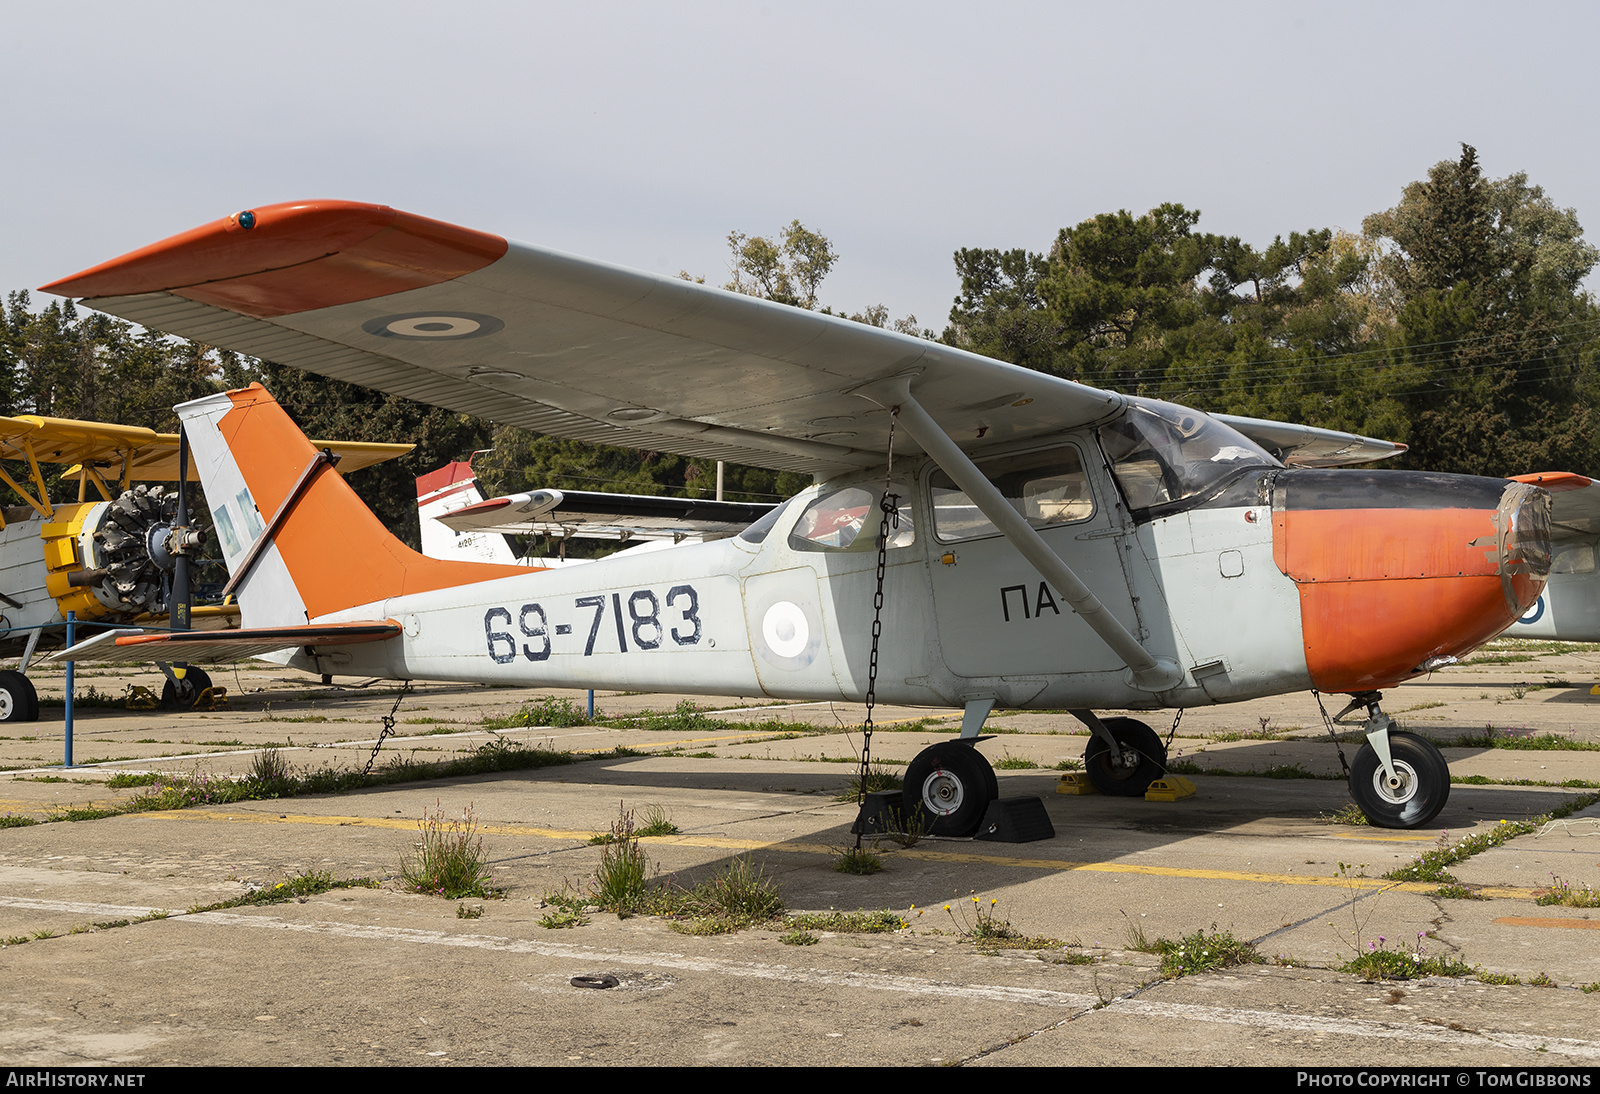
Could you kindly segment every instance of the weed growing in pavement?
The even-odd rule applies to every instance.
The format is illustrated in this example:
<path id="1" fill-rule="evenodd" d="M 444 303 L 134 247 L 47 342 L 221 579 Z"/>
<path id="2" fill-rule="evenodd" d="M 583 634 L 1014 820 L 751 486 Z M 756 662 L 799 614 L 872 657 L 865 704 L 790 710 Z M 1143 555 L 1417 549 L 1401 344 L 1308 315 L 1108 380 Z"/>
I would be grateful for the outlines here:
<path id="1" fill-rule="evenodd" d="M 1074 758 L 1068 758 L 1057 762 L 1054 766 L 1054 769 L 1064 771 L 1079 771 L 1083 770 L 1084 766 L 1082 759 Z"/>
<path id="2" fill-rule="evenodd" d="M 1338 824 L 1356 826 L 1370 826 L 1370 821 L 1355 803 L 1349 803 L 1336 811 L 1319 815 L 1318 822 L 1326 824 Z"/>
<path id="3" fill-rule="evenodd" d="M 1552 873 L 1552 884 L 1536 896 L 1535 903 L 1542 906 L 1560 905 L 1581 908 L 1600 908 L 1600 892 L 1586 883 L 1575 889 L 1569 882 Z"/>
<path id="4" fill-rule="evenodd" d="M 799 930 L 839 933 L 890 933 L 908 928 L 909 921 L 896 912 L 888 910 L 843 912 L 831 910 L 827 912 L 803 912 L 791 913 L 786 920 L 790 927 Z M 917 911 L 913 905 L 912 912 Z"/>
<path id="5" fill-rule="evenodd" d="M 1579 990 L 1587 994 L 1591 994 L 1600 993 L 1600 980 L 1589 984 L 1579 985 Z"/>
<path id="6" fill-rule="evenodd" d="M 455 916 L 459 919 L 477 919 L 483 917 L 485 910 L 482 904 L 469 906 L 464 903 L 458 905 Z"/>
<path id="7" fill-rule="evenodd" d="M 798 928 L 794 928 L 780 935 L 779 940 L 782 944 L 803 946 L 816 944 L 819 940 L 818 936 Z"/>
<path id="8" fill-rule="evenodd" d="M 1009 750 L 1003 750 L 1002 757 L 995 761 L 992 766 L 997 769 L 1006 770 L 1037 769 L 1042 765 L 1027 758 L 1010 755 Z"/>
<path id="9" fill-rule="evenodd" d="M 1555 987 L 1559 986 L 1554 980 L 1550 978 L 1547 972 L 1543 971 L 1526 981 L 1530 986 L 1547 987 Z"/>
<path id="10" fill-rule="evenodd" d="M 1267 960 L 1256 952 L 1254 944 L 1234 937 L 1230 931 L 1219 931 L 1213 923 L 1209 937 L 1203 929 L 1184 936 L 1177 940 L 1158 939 L 1152 944 L 1155 952 L 1160 955 L 1160 971 L 1164 977 L 1175 977 L 1244 964 L 1263 964 Z"/>
<path id="11" fill-rule="evenodd" d="M 277 748 L 266 748 L 256 754 L 252 761 L 250 770 L 245 780 L 256 795 L 267 798 L 280 797 L 291 790 L 294 779 L 288 762 Z"/>
<path id="12" fill-rule="evenodd" d="M 587 925 L 589 921 L 588 917 L 584 915 L 580 908 L 569 905 L 555 905 L 548 913 L 539 919 L 539 925 L 549 929 L 558 929 L 571 928 Z"/>
<path id="13" fill-rule="evenodd" d="M 53 810 L 49 815 L 50 821 L 63 822 L 71 822 L 102 819 L 120 814 L 121 810 L 92 807 L 69 807 Z"/>
<path id="14" fill-rule="evenodd" d="M 377 888 L 379 883 L 373 879 L 362 877 L 335 881 L 330 871 L 308 871 L 299 875 L 289 876 L 271 886 L 255 887 L 242 896 L 206 905 L 195 905 L 188 908 L 189 915 L 237 907 L 279 903 L 312 896 L 338 888 Z M 147 918 L 165 918 L 167 913 L 153 914 Z"/>
<path id="15" fill-rule="evenodd" d="M 619 915 L 627 915 L 639 909 L 646 897 L 648 869 L 646 858 L 639 844 L 632 810 L 623 809 L 602 841 L 605 845 L 589 892 L 596 904 Z"/>
<path id="16" fill-rule="evenodd" d="M 526 702 L 512 714 L 485 718 L 480 725 L 491 730 L 536 727 L 564 728 L 591 724 L 586 709 L 580 708 L 571 698 L 546 696 L 538 700 Z"/>
<path id="17" fill-rule="evenodd" d="M 37 819 L 23 815 L 8 813 L 0 816 L 0 828 L 24 827 L 40 823 Z"/>
<path id="18" fill-rule="evenodd" d="M 882 856 L 876 850 L 863 846 L 842 849 L 834 866 L 835 871 L 862 876 L 868 876 L 880 872 L 883 868 Z"/>
<path id="19" fill-rule="evenodd" d="M 1135 952 L 1152 953 L 1159 952 L 1156 942 L 1149 938 L 1142 925 L 1131 919 L 1124 909 L 1121 913 L 1124 918 L 1124 947 Z"/>
<path id="20" fill-rule="evenodd" d="M 903 777 L 879 764 L 871 764 L 868 769 L 864 779 L 859 771 L 851 777 L 844 791 L 835 796 L 834 800 L 840 802 L 852 802 L 862 799 L 865 795 L 885 791 L 903 790 Z"/>
<path id="21" fill-rule="evenodd" d="M 1473 976 L 1473 968 L 1453 957 L 1433 957 L 1426 953 L 1426 933 L 1418 930 L 1415 942 L 1407 946 L 1401 943 L 1391 948 L 1383 935 L 1367 943 L 1367 948 L 1339 967 L 1340 971 L 1357 975 L 1368 981 L 1389 980 L 1404 980 L 1424 976 Z"/>
<path id="22" fill-rule="evenodd" d="M 893 812 L 897 828 L 883 833 L 883 837 L 904 849 L 914 847 L 927 833 L 928 819 L 920 801 L 913 809 L 909 816 L 904 815 L 903 808 Z"/>
<path id="23" fill-rule="evenodd" d="M 1552 733 L 1536 734 L 1533 730 L 1521 727 L 1497 728 L 1489 723 L 1482 734 L 1463 735 L 1450 740 L 1434 742 L 1446 746 L 1514 750 L 1600 751 L 1600 743 L 1579 741 Z"/>
<path id="24" fill-rule="evenodd" d="M 225 777 L 213 776 L 197 769 L 185 776 L 164 776 L 147 792 L 131 798 L 124 807 L 127 812 L 181 809 L 201 805 L 226 804 L 254 797 L 244 782 Z"/>
<path id="25" fill-rule="evenodd" d="M 1450 874 L 1447 868 L 1518 836 L 1537 831 L 1551 820 L 1567 816 L 1600 800 L 1600 793 L 1590 793 L 1572 799 L 1548 813 L 1528 820 L 1511 822 L 1502 819 L 1491 829 L 1471 834 L 1454 845 L 1448 844 L 1447 833 L 1442 833 L 1437 845 L 1433 850 L 1422 852 L 1414 860 L 1383 875 L 1386 879 L 1398 881 L 1434 881 L 1449 885 L 1461 885 L 1459 879 Z"/>
<path id="26" fill-rule="evenodd" d="M 783 914 L 784 905 L 774 882 L 766 876 L 764 867 L 753 863 L 748 857 L 740 856 L 734 858 L 722 869 L 689 891 L 686 903 L 703 915 L 710 915 L 745 924 L 769 920 Z"/>
<path id="27" fill-rule="evenodd" d="M 1032 950 L 1065 948 L 1066 944 L 1057 939 L 1027 936 L 998 914 L 998 900 L 991 897 L 985 905 L 982 898 L 975 894 L 969 894 L 970 908 L 966 900 L 957 900 L 943 905 L 942 909 L 955 928 L 954 933 L 964 940 L 974 942 L 982 952 L 1002 949 L 1019 949 Z M 917 910 L 918 916 L 924 914 L 927 909 Z"/>
<path id="28" fill-rule="evenodd" d="M 120 772 L 105 780 L 105 784 L 108 788 L 117 789 L 154 785 L 171 776 L 156 772 L 134 773 Z"/>
<path id="29" fill-rule="evenodd" d="M 642 837 L 664 836 L 678 834 L 680 830 L 671 820 L 670 813 L 661 804 L 652 803 L 645 805 L 642 819 L 643 821 L 636 834 Z"/>
<path id="30" fill-rule="evenodd" d="M 435 894 L 448 899 L 498 895 L 489 888 L 493 873 L 487 865 L 482 837 L 473 807 L 469 805 L 459 817 L 448 817 L 437 798 L 435 809 L 425 811 L 419 826 L 420 839 L 412 853 L 402 858 L 400 876 L 407 886 L 415 892 Z"/>

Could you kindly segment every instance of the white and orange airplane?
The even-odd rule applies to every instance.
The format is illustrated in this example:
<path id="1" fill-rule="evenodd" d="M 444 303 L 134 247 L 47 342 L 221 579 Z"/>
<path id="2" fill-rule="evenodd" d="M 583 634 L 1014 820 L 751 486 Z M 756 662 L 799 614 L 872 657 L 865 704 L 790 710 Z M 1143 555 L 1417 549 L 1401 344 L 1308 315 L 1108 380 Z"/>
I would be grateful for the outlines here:
<path id="1" fill-rule="evenodd" d="M 107 634 L 68 651 L 68 658 L 189 660 L 263 654 L 319 674 L 848 700 L 965 708 L 960 738 L 925 749 L 907 769 L 905 799 L 943 833 L 971 833 L 998 792 L 992 768 L 974 746 L 992 708 L 1068 708 L 1091 729 L 1086 774 L 1101 791 L 1137 795 L 1165 768 L 1166 746 L 1146 724 L 1094 710 L 1182 708 L 1309 689 L 1348 694 L 1367 736 L 1349 775 L 1353 797 L 1374 823 L 1401 828 L 1427 823 L 1447 801 L 1449 771 L 1437 748 L 1392 726 L 1379 692 L 1479 646 L 1534 605 L 1551 566 L 1551 494 L 1531 483 L 1415 472 L 1327 469 L 1397 453 L 1400 445 L 1308 427 L 1230 418 L 1075 384 L 928 341 L 691 283 L 560 254 L 375 205 L 321 201 L 251 208 L 44 287 L 145 325 L 456 410 L 568 438 L 811 473 L 815 484 L 732 537 L 557 569 L 431 559 L 404 548 L 359 501 L 267 392 L 258 385 L 179 406 L 244 617 L 235 633 Z M 874 599 L 881 591 L 881 647 L 874 644 Z"/>

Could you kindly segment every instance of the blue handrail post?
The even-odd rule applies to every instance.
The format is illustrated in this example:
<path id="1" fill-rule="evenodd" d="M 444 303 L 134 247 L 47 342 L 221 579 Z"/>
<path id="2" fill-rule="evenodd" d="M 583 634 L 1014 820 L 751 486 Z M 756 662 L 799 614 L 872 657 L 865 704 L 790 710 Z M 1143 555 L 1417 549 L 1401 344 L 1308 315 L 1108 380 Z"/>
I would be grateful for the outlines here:
<path id="1" fill-rule="evenodd" d="M 594 689 L 589 689 L 587 695 L 587 717 L 591 722 L 595 716 L 594 693 Z"/>
<path id="2" fill-rule="evenodd" d="M 73 768 L 73 712 L 75 662 L 69 659 L 66 663 L 65 678 L 65 752 L 64 767 Z M 66 645 L 69 650 L 75 643 L 75 611 L 69 611 L 67 615 L 66 630 Z"/>

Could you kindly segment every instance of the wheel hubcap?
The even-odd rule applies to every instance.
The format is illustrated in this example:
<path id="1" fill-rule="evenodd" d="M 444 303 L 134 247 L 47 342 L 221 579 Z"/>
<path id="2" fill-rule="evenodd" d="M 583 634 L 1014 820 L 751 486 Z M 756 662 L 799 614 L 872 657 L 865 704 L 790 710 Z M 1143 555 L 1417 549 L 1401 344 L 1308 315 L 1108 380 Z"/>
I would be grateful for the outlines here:
<path id="1" fill-rule="evenodd" d="M 936 769 L 925 781 L 922 788 L 922 800 L 929 811 L 940 816 L 947 816 L 959 809 L 965 797 L 963 784 L 948 772 Z"/>
<path id="2" fill-rule="evenodd" d="M 9 720 L 14 707 L 12 697 L 9 691 L 0 690 L 0 720 Z"/>
<path id="3" fill-rule="evenodd" d="M 1378 796 L 1390 804 L 1401 805 L 1409 802 L 1418 794 L 1419 782 L 1415 769 L 1407 762 L 1396 759 L 1392 763 L 1399 780 L 1398 786 L 1391 786 L 1384 770 L 1380 765 L 1373 774 L 1373 787 Z"/>

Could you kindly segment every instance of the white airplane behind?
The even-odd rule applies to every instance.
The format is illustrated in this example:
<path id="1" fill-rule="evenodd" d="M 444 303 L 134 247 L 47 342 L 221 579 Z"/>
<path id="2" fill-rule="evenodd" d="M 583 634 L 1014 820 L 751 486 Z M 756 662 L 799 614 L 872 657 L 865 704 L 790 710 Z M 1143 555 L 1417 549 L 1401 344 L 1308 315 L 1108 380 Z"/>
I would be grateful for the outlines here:
<path id="1" fill-rule="evenodd" d="M 974 746 L 993 707 L 1069 709 L 1090 728 L 1086 774 L 1105 793 L 1137 794 L 1165 768 L 1166 748 L 1148 725 L 1094 710 L 1180 708 L 1303 690 L 1346 693 L 1368 736 L 1350 771 L 1351 794 L 1375 824 L 1408 828 L 1430 821 L 1449 796 L 1448 767 L 1434 746 L 1391 727 L 1380 691 L 1486 642 L 1534 604 L 1551 566 L 1551 495 L 1532 483 L 1427 473 L 1323 469 L 1316 465 L 1380 459 L 1399 445 L 1309 427 L 1227 418 L 1081 385 L 891 331 L 531 247 L 378 206 L 316 201 L 247 210 L 45 287 L 136 322 L 447 407 L 565 437 L 811 473 L 815 484 L 733 537 L 559 570 L 429 559 L 396 542 L 259 385 L 179 406 L 210 508 L 262 526 L 252 542 L 223 547 L 244 622 L 233 634 L 112 634 L 75 647 L 75 659 L 199 659 L 280 652 L 309 672 L 553 687 L 594 687 L 964 707 L 961 737 L 923 751 L 906 770 L 905 808 L 928 816 L 934 833 L 971 833 L 998 792 L 992 768 Z M 872 639 L 880 594 L 882 644 Z"/>

